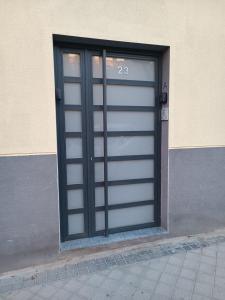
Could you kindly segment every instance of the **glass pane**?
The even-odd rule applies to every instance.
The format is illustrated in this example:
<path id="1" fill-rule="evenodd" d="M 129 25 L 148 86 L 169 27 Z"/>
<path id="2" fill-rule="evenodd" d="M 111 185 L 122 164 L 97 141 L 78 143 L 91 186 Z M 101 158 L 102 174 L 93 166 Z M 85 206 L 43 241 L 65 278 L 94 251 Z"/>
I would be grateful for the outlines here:
<path id="1" fill-rule="evenodd" d="M 135 207 L 120 209 L 111 210 L 110 209 L 108 218 L 109 222 L 109 228 L 113 228 L 127 226 L 142 224 L 153 222 L 154 222 L 154 206 L 152 205 L 146 205 L 144 206 Z M 102 210 L 102 212 L 97 212 L 96 215 L 96 231 L 105 229 L 105 214 Z"/>
<path id="2" fill-rule="evenodd" d="M 80 138 L 66 138 L 66 158 L 82 158 L 82 139 Z"/>
<path id="3" fill-rule="evenodd" d="M 154 176 L 154 161 L 152 160 L 136 160 L 132 161 L 118 161 L 108 162 L 108 178 L 110 181 L 113 180 L 140 179 L 143 178 L 153 178 Z M 103 181 L 104 179 L 104 163 L 102 162 L 98 162 L 100 163 L 95 163 L 95 180 L 96 182 Z"/>
<path id="4" fill-rule="evenodd" d="M 96 231 L 103 230 L 105 227 L 105 214 L 102 210 L 101 212 L 96 212 L 96 221 L 95 219 L 96 223 Z"/>
<path id="5" fill-rule="evenodd" d="M 108 201 L 109 205 L 119 204 L 124 203 L 135 202 L 149 200 L 154 200 L 154 184 L 152 183 L 144 183 L 140 184 L 131 184 L 127 185 L 109 186 L 108 189 Z M 98 206 L 104 206 L 104 188 L 102 187 L 98 187 L 96 188 L 95 189 L 95 205 Z"/>
<path id="6" fill-rule="evenodd" d="M 68 164 L 67 167 L 67 183 L 68 185 L 75 184 L 82 184 L 83 182 L 83 169 L 82 164 Z"/>
<path id="7" fill-rule="evenodd" d="M 84 218 L 83 214 L 74 214 L 72 215 L 68 215 L 68 233 L 70 234 L 74 234 L 83 233 L 84 231 Z"/>
<path id="8" fill-rule="evenodd" d="M 98 56 L 93 56 L 92 59 L 92 63 L 93 77 L 96 78 L 102 78 L 102 57 Z"/>
<path id="9" fill-rule="evenodd" d="M 64 76 L 80 77 L 80 56 L 79 54 L 71 53 L 64 53 L 63 56 L 63 72 Z"/>
<path id="10" fill-rule="evenodd" d="M 152 61 L 145 60 L 131 59 L 121 58 L 107 57 L 106 60 L 106 68 L 107 78 L 112 79 L 134 80 L 145 81 L 154 81 L 155 79 L 155 69 L 154 62 Z"/>
<path id="11" fill-rule="evenodd" d="M 94 112 L 94 131 L 103 131 L 103 114 L 104 113 L 98 111 Z"/>
<path id="12" fill-rule="evenodd" d="M 154 221 L 154 206 L 152 205 L 145 205 L 147 206 L 131 207 L 132 208 L 117 209 L 109 211 L 109 228 L 113 228 L 126 226 L 142 224 L 152 222 Z"/>
<path id="13" fill-rule="evenodd" d="M 67 193 L 67 199 L 68 205 L 68 209 L 74 209 L 83 208 L 83 190 L 68 190 Z"/>
<path id="14" fill-rule="evenodd" d="M 153 87 L 130 86 L 114 85 L 107 85 L 107 104 L 110 105 L 119 105 L 142 106 L 154 106 L 155 104 L 155 92 Z M 93 101 L 94 105 L 103 105 L 103 88 L 101 84 L 94 84 L 93 87 Z"/>
<path id="15" fill-rule="evenodd" d="M 68 132 L 81 132 L 81 113 L 77 111 L 66 111 L 65 114 L 65 131 Z"/>
<path id="16" fill-rule="evenodd" d="M 80 84 L 72 83 L 65 83 L 64 86 L 64 102 L 65 104 L 74 105 L 80 105 L 81 103 L 81 93 Z"/>
<path id="17" fill-rule="evenodd" d="M 143 155 L 154 154 L 154 137 L 152 136 L 123 136 L 121 137 L 109 137 L 107 138 L 108 150 L 108 156 L 113 156 L 134 155 Z M 104 156 L 103 152 L 104 150 L 104 142 L 103 137 L 95 137 L 94 141 L 95 157 L 102 157 Z"/>
<path id="18" fill-rule="evenodd" d="M 107 125 L 108 131 L 149 131 L 154 130 L 154 112 L 118 112 L 112 111 L 107 113 Z M 94 130 L 97 131 L 103 131 L 103 113 L 100 111 L 95 111 L 94 114 Z"/>

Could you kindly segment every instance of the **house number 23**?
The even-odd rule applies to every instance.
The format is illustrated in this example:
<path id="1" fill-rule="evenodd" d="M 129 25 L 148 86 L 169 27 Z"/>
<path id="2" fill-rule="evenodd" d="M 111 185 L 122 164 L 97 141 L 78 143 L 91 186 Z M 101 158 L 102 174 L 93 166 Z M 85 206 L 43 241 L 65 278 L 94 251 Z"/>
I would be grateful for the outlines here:
<path id="1" fill-rule="evenodd" d="M 118 66 L 118 74 L 123 75 L 128 75 L 128 67 L 126 66 Z"/>

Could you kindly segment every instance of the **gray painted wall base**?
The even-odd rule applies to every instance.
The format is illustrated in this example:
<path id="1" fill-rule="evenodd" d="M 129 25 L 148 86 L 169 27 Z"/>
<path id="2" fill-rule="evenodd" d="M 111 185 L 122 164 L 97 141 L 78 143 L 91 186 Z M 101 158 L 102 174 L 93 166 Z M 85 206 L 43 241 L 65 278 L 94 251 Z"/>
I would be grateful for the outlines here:
<path id="1" fill-rule="evenodd" d="M 0 197 L 1 201 L 0 216 L 0 231 L 1 235 L 0 252 L 0 264 L 2 268 L 8 260 L 12 261 L 11 265 L 18 264 L 18 258 L 25 258 L 29 256 L 35 256 L 35 253 L 53 253 L 58 251 L 59 243 L 59 227 L 58 204 L 57 169 L 57 164 L 56 155 L 37 155 L 33 156 L 0 157 Z"/>
<path id="2" fill-rule="evenodd" d="M 4 157 L 0 158 L 0 230 L 1 235 L 0 252 L 0 260 L 1 272 L 49 261 L 55 258 L 59 250 L 59 223 L 58 200 L 57 171 L 57 162 L 56 155 L 36 155 L 38 156 Z M 225 148 L 203 148 L 199 149 L 169 149 L 169 170 L 168 191 L 169 203 L 167 207 L 166 192 L 163 193 L 165 199 L 162 207 L 165 216 L 168 207 L 169 232 L 170 236 L 189 235 L 206 232 L 225 227 Z M 167 180 L 163 180 L 165 189 Z"/>
<path id="3" fill-rule="evenodd" d="M 178 149 L 169 151 L 169 232 L 173 235 L 185 235 L 206 232 L 221 228 L 225 226 L 225 148 L 197 148 L 193 149 Z"/>

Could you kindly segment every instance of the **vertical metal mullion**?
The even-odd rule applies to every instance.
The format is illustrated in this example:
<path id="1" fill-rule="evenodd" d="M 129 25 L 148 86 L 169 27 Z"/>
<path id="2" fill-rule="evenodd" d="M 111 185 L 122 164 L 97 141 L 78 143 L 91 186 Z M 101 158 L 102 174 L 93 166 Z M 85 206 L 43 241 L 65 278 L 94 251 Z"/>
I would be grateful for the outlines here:
<path id="1" fill-rule="evenodd" d="M 103 49 L 102 63 L 103 71 L 103 121 L 104 141 L 104 190 L 105 210 L 105 236 L 108 236 L 108 170 L 107 143 L 107 95 L 106 91 L 107 87 L 106 76 L 106 51 L 107 50 Z"/>

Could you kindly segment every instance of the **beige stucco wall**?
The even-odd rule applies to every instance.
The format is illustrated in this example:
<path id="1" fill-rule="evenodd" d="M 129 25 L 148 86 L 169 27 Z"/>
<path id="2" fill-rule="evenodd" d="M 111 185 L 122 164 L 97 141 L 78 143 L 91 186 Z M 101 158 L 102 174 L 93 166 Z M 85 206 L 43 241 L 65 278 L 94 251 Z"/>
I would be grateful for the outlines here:
<path id="1" fill-rule="evenodd" d="M 192 147 L 225 146 L 225 18 L 225 0 L 0 0 L 0 113 L 0 155 L 15 155 L 56 152 L 56 139 L 54 83 L 52 33 L 59 34 L 133 42 L 166 45 L 170 45 L 170 87 L 169 144 L 170 148 Z"/>

